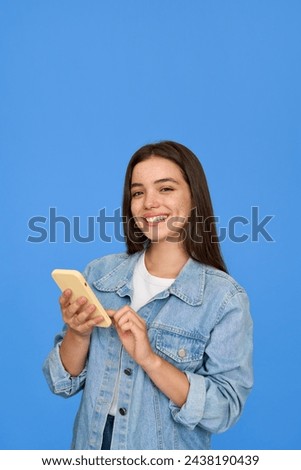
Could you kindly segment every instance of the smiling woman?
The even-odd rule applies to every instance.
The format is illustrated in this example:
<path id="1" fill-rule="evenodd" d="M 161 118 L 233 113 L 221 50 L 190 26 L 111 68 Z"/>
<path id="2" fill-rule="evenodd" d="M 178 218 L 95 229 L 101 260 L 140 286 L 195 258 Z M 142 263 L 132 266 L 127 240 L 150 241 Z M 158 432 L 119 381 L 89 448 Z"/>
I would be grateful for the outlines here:
<path id="1" fill-rule="evenodd" d="M 88 265 L 84 273 L 86 279 L 112 319 L 111 328 L 101 328 L 103 317 L 93 318 L 94 307 L 83 296 L 70 304 L 71 290 L 67 289 L 59 299 L 65 326 L 44 364 L 44 372 L 50 387 L 54 393 L 67 397 L 83 390 L 81 405 L 75 423 L 72 449 L 209 449 L 211 433 L 225 431 L 238 420 L 252 385 L 252 325 L 247 294 L 227 272 L 217 241 L 210 196 L 204 172 L 198 159 L 190 150 L 178 143 L 167 141 L 144 146 L 130 159 L 125 178 L 123 204 L 124 229 L 128 253 L 107 256 L 93 261 Z"/>
<path id="2" fill-rule="evenodd" d="M 144 234 L 151 243 L 164 241 L 171 242 L 174 238 L 178 241 L 181 236 L 181 230 L 187 222 L 191 209 L 192 201 L 189 187 L 183 176 L 179 167 L 171 161 L 157 156 L 153 156 L 148 159 L 137 164 L 134 168 L 132 176 L 131 191 L 131 212 L 138 227 Z"/>
<path id="3" fill-rule="evenodd" d="M 143 229 L 143 218 L 161 215 L 166 216 L 165 226 L 169 229 L 168 241 L 182 241 L 181 245 L 190 256 L 198 261 L 215 267 L 223 271 L 227 272 L 220 250 L 209 189 L 204 171 L 200 162 L 194 154 L 188 148 L 181 144 L 169 141 L 147 145 L 141 148 L 132 156 L 127 169 L 125 180 L 123 202 L 123 213 L 125 217 L 125 225 L 124 229 L 127 240 L 128 254 L 145 249 L 145 243 L 150 241 Z M 156 193 L 166 196 L 165 200 L 173 201 L 174 206 L 173 213 L 159 214 L 158 207 L 147 210 L 147 205 L 137 219 L 132 211 L 136 206 L 135 201 L 142 198 L 148 206 L 152 202 L 145 198 L 153 198 Z M 148 188 L 143 188 L 143 182 L 148 184 Z M 158 205 L 160 201 L 154 202 Z M 186 204 L 186 209 L 182 206 Z"/>

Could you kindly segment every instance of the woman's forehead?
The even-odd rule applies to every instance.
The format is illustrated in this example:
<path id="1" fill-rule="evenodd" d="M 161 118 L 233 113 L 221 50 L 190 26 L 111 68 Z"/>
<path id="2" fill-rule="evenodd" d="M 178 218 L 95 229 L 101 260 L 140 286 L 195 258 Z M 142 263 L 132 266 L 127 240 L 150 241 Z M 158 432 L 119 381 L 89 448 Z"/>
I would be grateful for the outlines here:
<path id="1" fill-rule="evenodd" d="M 152 156 L 147 159 L 135 165 L 133 169 L 132 178 L 132 183 L 142 178 L 144 179 L 156 181 L 156 180 L 163 179 L 172 178 L 177 181 L 178 180 L 182 181 L 184 179 L 182 173 L 181 168 L 177 164 L 172 161 L 162 157 L 158 156 Z"/>

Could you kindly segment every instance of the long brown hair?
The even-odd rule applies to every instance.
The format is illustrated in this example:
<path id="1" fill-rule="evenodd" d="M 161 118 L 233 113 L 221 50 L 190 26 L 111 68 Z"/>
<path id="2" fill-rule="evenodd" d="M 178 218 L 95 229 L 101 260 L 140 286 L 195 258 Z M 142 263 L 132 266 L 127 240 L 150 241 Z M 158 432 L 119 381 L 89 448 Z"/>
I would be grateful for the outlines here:
<path id="1" fill-rule="evenodd" d="M 137 227 L 131 212 L 131 191 L 130 191 L 133 169 L 138 163 L 146 160 L 151 157 L 156 156 L 165 158 L 177 164 L 181 169 L 183 176 L 190 188 L 192 200 L 194 206 L 192 210 L 186 228 L 186 235 L 184 239 L 184 246 L 189 256 L 194 259 L 200 262 L 217 268 L 225 272 L 228 272 L 221 253 L 217 234 L 211 199 L 205 174 L 200 162 L 193 152 L 183 145 L 172 141 L 164 141 L 146 145 L 136 151 L 131 158 L 128 165 L 125 177 L 123 199 L 123 209 L 124 231 L 128 254 L 132 254 L 144 249 L 148 239 Z"/>

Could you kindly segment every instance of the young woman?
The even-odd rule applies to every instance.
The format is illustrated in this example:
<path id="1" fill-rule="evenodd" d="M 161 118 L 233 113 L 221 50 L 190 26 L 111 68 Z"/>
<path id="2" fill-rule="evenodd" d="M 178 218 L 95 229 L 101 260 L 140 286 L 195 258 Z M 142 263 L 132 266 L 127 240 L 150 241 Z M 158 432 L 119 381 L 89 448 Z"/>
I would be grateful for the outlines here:
<path id="1" fill-rule="evenodd" d="M 211 434 L 225 431 L 238 420 L 252 385 L 252 324 L 246 292 L 228 275 L 219 249 L 210 196 L 202 166 L 194 154 L 181 144 L 167 141 L 144 146 L 135 153 L 129 163 L 125 178 L 123 204 L 124 226 L 127 253 L 108 256 L 92 261 L 83 274 L 112 319 L 112 327 L 98 328 L 103 318 L 91 319 L 94 308 L 84 297 L 69 303 L 71 292 L 68 288 L 59 299 L 65 326 L 44 364 L 44 372 L 52 392 L 67 397 L 83 389 L 81 404 L 75 421 L 72 449 L 209 449 Z"/>

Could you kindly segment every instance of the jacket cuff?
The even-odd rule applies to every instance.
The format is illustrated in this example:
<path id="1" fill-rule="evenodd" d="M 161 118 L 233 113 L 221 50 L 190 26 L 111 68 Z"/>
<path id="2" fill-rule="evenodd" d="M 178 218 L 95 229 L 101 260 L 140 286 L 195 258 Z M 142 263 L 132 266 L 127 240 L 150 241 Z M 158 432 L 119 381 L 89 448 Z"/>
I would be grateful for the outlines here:
<path id="1" fill-rule="evenodd" d="M 59 350 L 62 341 L 59 341 L 53 349 L 46 360 L 43 368 L 45 376 L 49 386 L 54 393 L 65 396 L 69 396 L 73 395 L 79 391 L 82 387 L 85 381 L 87 368 L 87 364 L 80 374 L 74 378 L 67 372 L 62 363 Z"/>
<path id="2" fill-rule="evenodd" d="M 171 400 L 169 406 L 173 418 L 176 422 L 185 426 L 190 430 L 192 430 L 198 425 L 202 418 L 204 413 L 205 404 L 206 392 L 205 380 L 203 376 L 188 372 L 185 372 L 186 375 L 190 384 L 190 386 L 186 402 L 184 404 L 181 408 L 175 405 Z"/>

